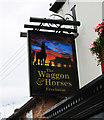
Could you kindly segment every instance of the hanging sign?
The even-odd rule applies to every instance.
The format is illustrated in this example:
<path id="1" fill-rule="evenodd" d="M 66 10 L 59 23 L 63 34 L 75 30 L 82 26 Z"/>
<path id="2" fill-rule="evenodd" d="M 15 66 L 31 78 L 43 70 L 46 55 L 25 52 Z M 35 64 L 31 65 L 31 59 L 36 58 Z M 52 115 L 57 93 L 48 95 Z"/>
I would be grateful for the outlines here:
<path id="1" fill-rule="evenodd" d="M 68 96 L 72 94 L 79 88 L 78 79 L 77 69 L 76 58 L 75 45 L 74 41 L 74 37 L 73 35 L 54 33 L 44 32 L 28 31 L 28 35 L 29 51 L 29 58 L 30 76 L 30 92 L 31 96 L 44 95 L 51 95 L 58 96 L 56 95 L 64 96 Z"/>

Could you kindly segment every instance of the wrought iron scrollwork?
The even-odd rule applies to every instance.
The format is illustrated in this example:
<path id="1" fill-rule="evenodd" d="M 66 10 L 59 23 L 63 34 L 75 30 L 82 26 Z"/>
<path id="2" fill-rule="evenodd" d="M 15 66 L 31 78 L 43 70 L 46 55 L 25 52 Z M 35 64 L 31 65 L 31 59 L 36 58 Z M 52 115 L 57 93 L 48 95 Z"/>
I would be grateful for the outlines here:
<path id="1" fill-rule="evenodd" d="M 77 30 L 77 26 L 80 26 L 80 22 L 78 21 L 76 21 L 75 6 L 70 10 L 72 11 L 72 15 L 70 14 L 65 14 L 65 16 L 70 16 L 68 17 L 65 18 L 60 15 L 56 14 L 53 14 L 49 17 L 55 16 L 59 18 L 60 19 L 54 19 L 38 18 L 30 17 L 30 22 L 34 23 L 33 25 L 29 25 L 25 24 L 24 27 L 25 28 L 33 28 L 34 31 L 39 31 L 43 30 L 46 31 L 50 32 L 49 31 L 57 33 L 68 33 L 66 34 L 72 33 L 76 36 L 74 37 L 78 36 Z M 69 18 L 70 17 L 73 19 L 71 21 Z M 38 25 L 36 24 L 39 23 Z"/>

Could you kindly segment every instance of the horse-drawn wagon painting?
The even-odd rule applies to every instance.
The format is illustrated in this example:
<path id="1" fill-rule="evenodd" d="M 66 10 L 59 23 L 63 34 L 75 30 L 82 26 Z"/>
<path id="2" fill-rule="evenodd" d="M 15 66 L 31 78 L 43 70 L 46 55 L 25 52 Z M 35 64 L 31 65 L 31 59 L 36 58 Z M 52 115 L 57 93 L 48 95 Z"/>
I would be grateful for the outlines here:
<path id="1" fill-rule="evenodd" d="M 30 34 L 31 40 L 30 38 L 31 48 L 31 63 L 34 65 L 39 66 L 42 65 L 40 66 L 45 66 L 62 67 L 71 67 L 73 63 L 73 59 L 72 44 L 70 37 L 67 36 L 67 37 L 62 36 L 58 35 L 57 36 L 53 34 L 47 34 L 43 33 L 45 34 Z"/>

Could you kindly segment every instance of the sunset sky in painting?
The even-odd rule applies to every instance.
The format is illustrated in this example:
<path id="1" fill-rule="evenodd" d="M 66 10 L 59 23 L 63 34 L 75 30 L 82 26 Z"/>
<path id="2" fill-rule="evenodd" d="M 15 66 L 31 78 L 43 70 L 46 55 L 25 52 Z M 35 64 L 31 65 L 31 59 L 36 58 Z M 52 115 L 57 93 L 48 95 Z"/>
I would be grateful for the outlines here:
<path id="1" fill-rule="evenodd" d="M 47 56 L 46 60 L 46 64 L 48 64 L 51 62 L 49 61 L 55 60 L 56 57 L 63 58 L 67 58 L 67 59 L 71 57 L 72 62 L 73 60 L 72 54 L 72 49 L 71 40 L 69 36 L 55 35 L 57 34 L 53 35 L 55 34 L 46 34 L 48 33 L 42 34 L 44 33 L 40 34 L 41 33 L 37 34 L 30 34 L 31 44 L 31 50 L 34 50 L 36 52 L 40 52 L 42 43 L 43 41 L 45 44 Z M 34 62 L 36 59 L 36 54 L 35 52 L 35 57 Z"/>

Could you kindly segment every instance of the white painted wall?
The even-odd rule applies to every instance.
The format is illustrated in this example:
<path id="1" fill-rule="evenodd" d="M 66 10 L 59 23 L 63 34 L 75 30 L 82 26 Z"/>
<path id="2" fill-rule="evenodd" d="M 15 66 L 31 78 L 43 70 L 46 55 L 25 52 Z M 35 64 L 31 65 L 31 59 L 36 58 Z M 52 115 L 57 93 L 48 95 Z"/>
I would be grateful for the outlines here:
<path id="1" fill-rule="evenodd" d="M 60 8 L 59 14 L 63 16 L 64 18 L 66 13 L 71 13 L 70 9 L 75 5 L 76 5 L 76 10 L 77 20 L 81 22 L 81 26 L 79 27 L 78 28 L 79 35 L 76 39 L 77 58 L 78 64 L 79 79 L 80 83 L 80 87 L 84 86 L 85 85 L 91 81 L 95 78 L 102 74 L 101 69 L 101 65 L 97 66 L 97 61 L 95 60 L 95 56 L 92 56 L 89 50 L 91 44 L 93 40 L 95 40 L 97 36 L 97 33 L 95 33 L 94 29 L 98 24 L 102 22 L 102 10 L 103 12 L 102 6 L 102 2 L 78 2 L 78 0 L 67 0 L 67 1 L 61 9 Z M 103 4 L 104 6 L 104 3 Z"/>

